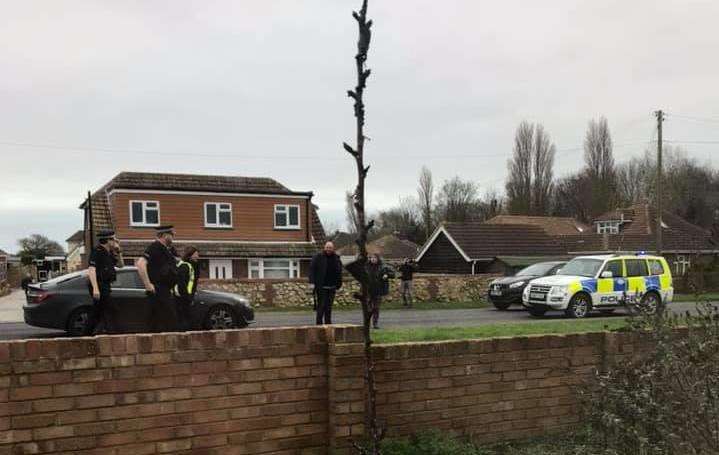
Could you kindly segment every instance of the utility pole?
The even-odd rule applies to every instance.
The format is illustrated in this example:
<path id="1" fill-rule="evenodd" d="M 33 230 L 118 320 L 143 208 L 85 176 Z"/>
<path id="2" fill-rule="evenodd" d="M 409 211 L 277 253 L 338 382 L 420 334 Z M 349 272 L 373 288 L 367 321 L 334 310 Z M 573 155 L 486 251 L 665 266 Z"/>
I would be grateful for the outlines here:
<path id="1" fill-rule="evenodd" d="M 657 254 L 661 254 L 663 249 L 662 240 L 662 147 L 663 143 L 662 136 L 662 126 L 664 119 L 664 112 L 661 110 L 657 110 L 655 114 L 657 121 L 658 142 L 657 143 L 657 164 L 656 187 L 656 244 Z"/>

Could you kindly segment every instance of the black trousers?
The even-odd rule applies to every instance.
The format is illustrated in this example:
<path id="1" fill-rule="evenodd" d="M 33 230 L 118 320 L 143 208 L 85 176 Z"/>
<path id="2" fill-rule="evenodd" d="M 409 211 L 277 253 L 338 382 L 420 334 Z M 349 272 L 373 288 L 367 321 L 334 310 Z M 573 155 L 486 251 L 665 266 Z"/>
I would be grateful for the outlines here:
<path id="1" fill-rule="evenodd" d="M 334 288 L 320 288 L 316 290 L 317 295 L 316 325 L 328 324 L 332 324 L 331 317 L 332 307 L 336 292 Z"/>
<path id="2" fill-rule="evenodd" d="M 112 305 L 111 294 L 111 286 L 109 285 L 99 284 L 100 296 L 99 300 L 94 300 L 94 306 L 90 324 L 91 334 L 116 333 L 115 324 L 116 315 L 114 313 L 114 309 Z"/>
<path id="3" fill-rule="evenodd" d="M 371 319 L 374 327 L 377 327 L 379 318 L 380 308 L 382 297 L 381 295 L 371 295 L 368 304 L 370 312 Z"/>
<path id="4" fill-rule="evenodd" d="M 187 296 L 179 296 L 175 298 L 176 302 L 179 322 L 179 326 L 181 330 L 191 330 L 194 328 L 192 318 L 191 304 L 194 298 L 191 294 Z"/>
<path id="5" fill-rule="evenodd" d="M 151 330 L 154 332 L 173 332 L 179 330 L 179 324 L 176 301 L 169 286 L 159 285 L 155 285 L 155 293 L 150 295 L 149 299 L 151 307 Z"/>

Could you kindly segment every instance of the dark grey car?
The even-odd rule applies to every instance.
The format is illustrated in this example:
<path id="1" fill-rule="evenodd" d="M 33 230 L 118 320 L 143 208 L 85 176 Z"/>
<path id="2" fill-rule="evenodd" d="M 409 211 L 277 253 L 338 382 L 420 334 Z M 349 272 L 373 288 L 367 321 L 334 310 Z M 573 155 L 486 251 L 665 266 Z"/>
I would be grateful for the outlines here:
<path id="1" fill-rule="evenodd" d="M 83 271 L 62 276 L 46 282 L 30 286 L 26 303 L 23 308 L 25 322 L 32 326 L 64 330 L 69 334 L 75 336 L 87 335 L 90 331 L 89 323 L 93 308 L 93 301 L 89 294 L 87 272 Z M 192 330 L 242 328 L 254 322 L 254 312 L 247 299 L 235 294 L 200 290 L 196 293 L 191 310 L 192 320 Z M 149 330 L 150 306 L 136 267 L 126 267 L 117 270 L 117 279 L 112 286 L 112 300 L 121 307 L 119 324 L 124 332 L 145 332 Z"/>

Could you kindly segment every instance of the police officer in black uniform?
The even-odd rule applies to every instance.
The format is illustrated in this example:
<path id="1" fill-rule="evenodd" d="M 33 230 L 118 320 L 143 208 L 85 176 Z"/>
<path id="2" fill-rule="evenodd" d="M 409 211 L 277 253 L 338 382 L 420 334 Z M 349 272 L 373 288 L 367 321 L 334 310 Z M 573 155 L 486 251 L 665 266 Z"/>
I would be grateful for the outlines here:
<path id="1" fill-rule="evenodd" d="M 179 330 L 179 323 L 176 305 L 174 301 L 173 290 L 177 283 L 177 261 L 174 249 L 172 245 L 174 237 L 174 230 L 172 226 L 161 226 L 156 228 L 157 240 L 147 247 L 142 257 L 138 259 L 137 265 L 140 276 L 143 282 L 150 301 L 151 309 L 151 329 L 155 332 L 170 332 Z"/>
<path id="2" fill-rule="evenodd" d="M 116 333 L 117 314 L 111 300 L 111 284 L 116 280 L 116 272 L 115 267 L 122 266 L 119 244 L 113 231 L 103 231 L 98 234 L 98 244 L 91 252 L 88 265 L 89 290 L 94 302 L 94 311 L 90 323 L 91 333 Z"/>

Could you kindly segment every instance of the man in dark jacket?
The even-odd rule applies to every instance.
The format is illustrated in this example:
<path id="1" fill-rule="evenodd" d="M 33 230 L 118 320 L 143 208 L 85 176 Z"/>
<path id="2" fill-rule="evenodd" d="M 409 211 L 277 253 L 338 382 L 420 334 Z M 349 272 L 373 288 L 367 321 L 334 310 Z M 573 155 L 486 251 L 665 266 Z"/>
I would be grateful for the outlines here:
<path id="1" fill-rule="evenodd" d="M 401 281 L 400 290 L 403 300 L 403 305 L 406 307 L 411 307 L 413 298 L 413 276 L 417 269 L 417 263 L 409 258 L 405 258 L 404 263 L 400 266 L 399 270 L 401 274 Z"/>
<path id="2" fill-rule="evenodd" d="M 368 303 L 373 326 L 375 329 L 379 329 L 379 320 L 380 306 L 383 296 L 389 294 L 389 280 L 395 277 L 395 271 L 388 266 L 384 265 L 378 254 L 370 254 L 366 267 L 368 281 L 369 301 Z"/>
<path id="3" fill-rule="evenodd" d="M 29 285 L 32 284 L 33 280 L 32 276 L 28 273 L 21 281 L 21 287 L 25 294 L 26 296 L 28 293 L 29 289 Z"/>
<path id="4" fill-rule="evenodd" d="M 333 242 L 327 242 L 324 246 L 323 251 L 315 255 L 310 263 L 309 278 L 310 287 L 317 297 L 316 325 L 331 324 L 331 313 L 336 291 L 340 289 L 342 285 L 342 265 L 339 257 L 335 254 Z"/>
<path id="5" fill-rule="evenodd" d="M 177 264 L 172 246 L 175 232 L 173 226 L 158 226 L 156 230 L 157 239 L 147 247 L 143 255 L 137 262 L 138 271 L 146 290 L 151 307 L 151 324 L 153 332 L 169 332 L 176 331 L 179 325 L 176 305 L 173 296 L 173 290 L 177 283 Z"/>
<path id="6" fill-rule="evenodd" d="M 179 320 L 181 329 L 189 330 L 193 328 L 192 317 L 191 312 L 200 272 L 199 262 L 199 251 L 193 246 L 186 246 L 183 253 L 181 261 L 178 264 L 178 275 L 177 284 L 175 291 Z"/>

